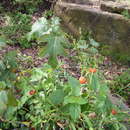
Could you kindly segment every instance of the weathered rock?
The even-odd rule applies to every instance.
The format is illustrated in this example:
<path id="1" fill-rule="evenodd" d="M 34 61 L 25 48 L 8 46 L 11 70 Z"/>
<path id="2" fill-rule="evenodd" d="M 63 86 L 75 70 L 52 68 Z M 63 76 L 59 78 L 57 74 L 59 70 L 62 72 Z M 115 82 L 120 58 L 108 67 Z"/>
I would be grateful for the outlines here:
<path id="1" fill-rule="evenodd" d="M 101 0 L 104 1 L 108 2 L 111 1 L 116 2 L 118 0 Z"/>
<path id="2" fill-rule="evenodd" d="M 111 102 L 122 110 L 125 111 L 129 112 L 130 115 L 130 108 L 129 108 L 127 104 L 126 106 L 126 103 L 119 97 L 112 95 L 109 91 L 108 96 Z"/>
<path id="3" fill-rule="evenodd" d="M 125 55 L 129 55 L 130 57 L 130 20 L 123 17 L 122 15 L 110 13 L 108 12 L 102 11 L 99 9 L 93 8 L 89 6 L 85 5 L 74 4 L 59 2 L 56 5 L 55 10 L 56 14 L 63 19 L 63 20 L 65 24 L 75 35 L 80 36 L 79 31 L 80 27 L 83 31 L 91 31 L 92 34 L 95 40 L 101 43 L 106 43 L 104 44 L 112 45 L 112 48 L 117 48 L 115 49 Z"/>
<path id="4" fill-rule="evenodd" d="M 85 4 L 89 5 L 94 4 L 89 0 L 60 0 L 63 2 L 72 3 L 81 4 Z"/>
<path id="5" fill-rule="evenodd" d="M 101 5 L 101 10 L 110 12 L 115 13 L 119 13 L 120 14 L 124 11 L 128 10 L 129 14 L 130 12 L 130 5 L 129 5 L 125 3 L 121 3 L 117 2 L 119 3 L 115 2 L 109 1 L 107 2 L 102 2 Z"/>

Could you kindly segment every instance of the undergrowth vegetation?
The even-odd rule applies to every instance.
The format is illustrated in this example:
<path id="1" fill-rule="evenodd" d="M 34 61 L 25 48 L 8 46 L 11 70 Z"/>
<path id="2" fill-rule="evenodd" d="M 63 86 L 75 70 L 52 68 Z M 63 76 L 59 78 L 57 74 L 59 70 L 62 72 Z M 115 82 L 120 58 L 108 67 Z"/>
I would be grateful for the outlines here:
<path id="1" fill-rule="evenodd" d="M 5 38 L 8 42 L 8 44 L 15 45 L 21 45 L 23 47 L 28 47 L 30 46 L 29 42 L 28 42 L 26 37 L 26 33 L 30 31 L 31 27 L 31 16 L 27 15 L 28 14 L 23 14 L 19 12 L 20 13 L 16 13 L 12 14 L 11 13 L 7 14 L 4 15 L 2 20 L 4 21 L 3 26 L 0 27 L 0 35 Z"/>
<path id="2" fill-rule="evenodd" d="M 2 11 L 1 9 L 2 12 L 6 11 L 10 11 L 14 12 L 18 11 L 23 13 L 32 14 L 37 10 L 39 5 L 43 3 L 43 1 L 41 0 L 36 0 L 38 1 L 34 0 L 9 0 L 7 1 L 1 0 L 1 4 L 0 2 L 1 7 Z M 8 8 L 5 8 L 6 7 Z"/>
<path id="3" fill-rule="evenodd" d="M 99 65 L 103 62 L 104 56 L 100 55 L 98 49 L 101 45 L 88 35 L 83 35 L 77 40 L 63 31 L 60 26 L 60 18 L 53 16 L 51 11 L 45 15 L 32 23 L 31 20 L 32 16 L 30 14 L 16 13 L 3 15 L 4 25 L 0 27 L 0 67 L 0 129 L 6 130 L 23 129 L 30 130 L 28 129 L 37 130 L 43 129 L 46 130 L 58 130 L 62 129 L 69 130 L 87 130 L 85 129 L 94 130 L 126 130 L 130 120 L 129 109 L 124 109 L 124 105 L 123 100 L 118 99 L 119 102 L 114 103 L 112 97 L 111 90 L 118 95 L 124 96 L 127 99 L 130 85 L 129 80 L 130 80 L 129 71 L 124 73 L 115 79 L 115 81 L 108 82 L 99 68 Z M 24 55 L 17 50 L 8 50 L 8 46 L 5 44 L 14 45 L 19 45 L 23 48 L 31 47 L 35 45 L 35 49 L 38 49 L 38 58 L 44 58 L 47 62 L 38 66 L 25 67 L 21 61 L 33 64 L 33 57 Z M 22 4 L 29 5 L 24 1 L 12 1 L 11 4 L 17 4 L 13 2 L 21 2 Z M 72 64 L 66 68 L 66 61 Z M 75 69 L 75 71 L 71 71 L 71 69 Z M 32 0 L 31 3 L 35 1 Z"/>

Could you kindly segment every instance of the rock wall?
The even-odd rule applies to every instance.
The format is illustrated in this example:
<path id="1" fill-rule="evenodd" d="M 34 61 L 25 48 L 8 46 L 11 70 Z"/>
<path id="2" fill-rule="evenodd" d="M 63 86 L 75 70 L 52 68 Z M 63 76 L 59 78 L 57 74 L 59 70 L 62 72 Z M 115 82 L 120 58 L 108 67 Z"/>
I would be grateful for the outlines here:
<path id="1" fill-rule="evenodd" d="M 92 34 L 95 40 L 101 43 L 109 45 L 111 45 L 113 49 L 114 47 L 120 54 L 120 52 L 125 55 L 129 55 L 130 57 L 130 20 L 125 18 L 121 15 L 113 13 L 103 11 L 98 8 L 94 8 L 90 6 L 86 5 L 76 4 L 72 3 L 58 2 L 55 7 L 55 11 L 58 16 L 62 18 L 65 24 L 75 35 L 79 35 L 79 31 L 80 27 L 83 31 L 91 31 Z"/>
<path id="2" fill-rule="evenodd" d="M 115 2 L 117 3 L 110 1 L 106 2 L 102 2 L 101 4 L 101 8 L 100 6 L 101 10 L 106 11 L 113 13 L 117 13 L 120 14 L 124 11 L 128 11 L 130 14 L 130 7 L 129 3 L 123 3 L 125 2 L 119 3 Z"/>

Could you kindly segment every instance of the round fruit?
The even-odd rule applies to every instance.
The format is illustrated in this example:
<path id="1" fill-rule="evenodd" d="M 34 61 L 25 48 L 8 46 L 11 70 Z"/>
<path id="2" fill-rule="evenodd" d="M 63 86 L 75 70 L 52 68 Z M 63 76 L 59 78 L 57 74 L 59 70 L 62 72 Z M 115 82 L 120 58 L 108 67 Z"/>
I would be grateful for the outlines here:
<path id="1" fill-rule="evenodd" d="M 97 71 L 95 68 L 89 68 L 89 72 L 94 73 Z"/>
<path id="2" fill-rule="evenodd" d="M 117 111 L 113 109 L 112 108 L 112 112 L 111 110 L 112 115 L 116 115 L 117 113 Z"/>
<path id="3" fill-rule="evenodd" d="M 30 96 L 31 95 L 34 95 L 36 92 L 36 90 L 33 90 L 29 91 Z"/>
<path id="4" fill-rule="evenodd" d="M 84 84 L 88 82 L 87 81 L 85 77 L 80 77 L 79 80 L 80 84 Z"/>

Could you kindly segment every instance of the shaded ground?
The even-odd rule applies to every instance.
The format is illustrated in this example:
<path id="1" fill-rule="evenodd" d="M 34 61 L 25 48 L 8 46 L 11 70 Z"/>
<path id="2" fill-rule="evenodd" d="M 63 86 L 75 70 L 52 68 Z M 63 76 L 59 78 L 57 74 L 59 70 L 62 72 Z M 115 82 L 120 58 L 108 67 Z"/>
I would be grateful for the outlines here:
<path id="1" fill-rule="evenodd" d="M 43 58 L 39 57 L 38 52 L 39 52 L 39 48 L 35 47 L 24 49 L 22 49 L 18 46 L 9 46 L 9 44 L 6 48 L 0 51 L 0 55 L 9 51 L 13 51 L 13 50 L 17 51 L 19 56 L 21 56 L 25 57 L 25 59 L 31 59 L 30 60 L 30 65 L 28 61 L 29 60 L 27 60 L 27 64 L 26 61 L 20 63 L 26 68 L 38 67 L 42 66 L 42 64 L 47 62 L 47 58 Z M 116 63 L 109 57 L 105 56 L 103 62 L 99 66 L 100 71 L 102 71 L 104 75 L 107 80 L 114 80 L 115 78 L 116 77 L 120 75 L 124 72 L 128 70 L 126 69 L 130 69 L 129 68 L 127 65 L 123 65 L 120 63 Z M 66 69 L 66 70 L 71 72 L 73 76 L 77 77 L 77 79 L 80 75 L 80 69 L 78 64 L 74 62 L 71 58 L 60 56 L 59 55 L 59 60 L 64 62 L 64 65 L 63 63 L 62 68 Z M 76 52 L 75 52 L 72 50 L 68 50 L 70 57 L 76 56 Z"/>
<path id="2" fill-rule="evenodd" d="M 23 1 L 23 3 L 17 2 L 15 2 L 11 0 L 8 0 L 4 1 L 6 0 L 1 0 L 0 3 L 3 8 L 2 7 L 2 12 L 3 10 L 7 11 L 11 11 L 12 12 L 17 10 L 15 9 L 21 9 L 19 11 L 23 13 L 28 13 L 26 12 L 27 10 L 26 3 L 25 5 Z M 36 4 L 37 8 L 37 12 L 40 12 L 38 13 L 45 11 L 45 10 L 49 10 L 51 8 L 52 2 L 51 2 L 47 0 L 44 0 L 41 2 L 37 5 Z M 30 3 L 28 3 L 28 6 L 30 6 Z M 0 11 L 1 13 L 1 9 Z"/>

